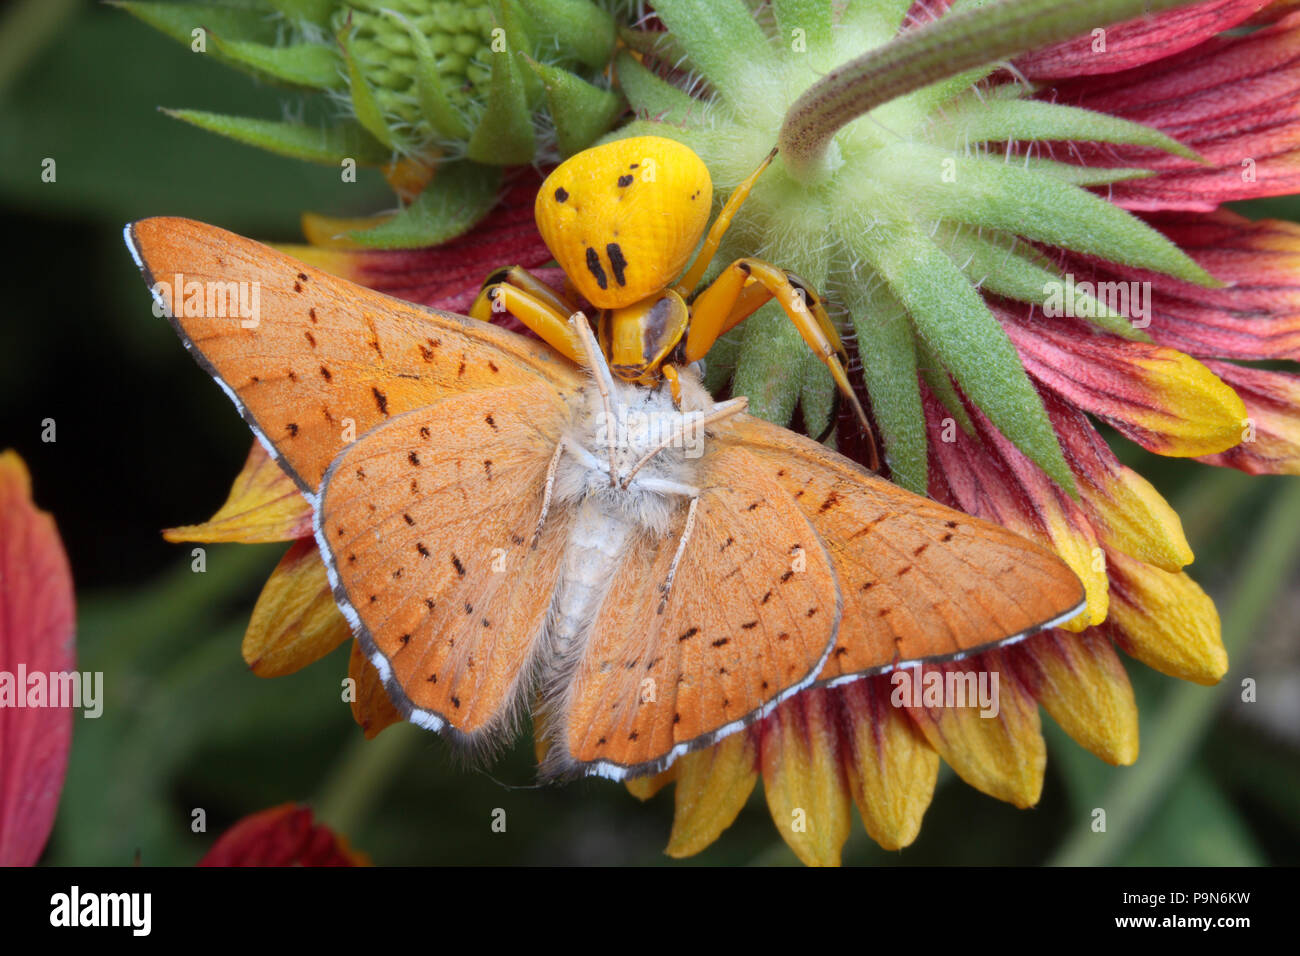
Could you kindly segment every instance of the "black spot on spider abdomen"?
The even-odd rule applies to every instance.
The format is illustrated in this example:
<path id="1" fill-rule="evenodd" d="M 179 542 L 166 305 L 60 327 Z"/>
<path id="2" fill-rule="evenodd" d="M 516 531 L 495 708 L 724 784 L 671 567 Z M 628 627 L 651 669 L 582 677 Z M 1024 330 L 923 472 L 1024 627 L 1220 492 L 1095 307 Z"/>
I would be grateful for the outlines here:
<path id="1" fill-rule="evenodd" d="M 606 252 L 616 282 L 621 286 L 626 286 L 625 271 L 628 264 L 618 243 L 609 243 L 606 247 Z"/>
<path id="2" fill-rule="evenodd" d="M 599 255 L 594 248 L 588 247 L 586 251 L 586 264 L 589 271 L 592 275 L 600 289 L 604 290 L 608 288 L 608 278 L 600 259 Z"/>

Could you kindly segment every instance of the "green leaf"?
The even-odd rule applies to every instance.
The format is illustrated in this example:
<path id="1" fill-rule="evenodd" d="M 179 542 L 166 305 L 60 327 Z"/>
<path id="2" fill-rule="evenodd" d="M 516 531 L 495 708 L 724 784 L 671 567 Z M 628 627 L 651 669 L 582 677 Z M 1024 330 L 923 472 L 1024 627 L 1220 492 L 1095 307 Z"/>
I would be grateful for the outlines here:
<path id="1" fill-rule="evenodd" d="M 1082 187 L 1107 185 L 1113 183 L 1149 178 L 1157 174 L 1153 170 L 1128 167 L 1090 167 L 1056 161 L 1036 156 L 1017 159 L 1020 168 L 1050 176 L 1063 182 Z"/>
<path id="2" fill-rule="evenodd" d="M 698 118 L 704 108 L 704 103 L 655 75 L 632 56 L 621 51 L 616 60 L 616 67 L 619 84 L 634 109 L 639 114 L 655 118 L 665 123 L 685 123 L 692 114 Z"/>
<path id="3" fill-rule="evenodd" d="M 817 55 L 828 50 L 832 42 L 832 0 L 774 0 L 773 6 L 778 28 L 778 43 L 784 49 L 791 50 L 796 30 L 801 30 L 808 54 Z"/>
<path id="4" fill-rule="evenodd" d="M 769 76 L 778 69 L 778 60 L 768 39 L 747 8 L 738 0 L 658 0 L 654 10 L 685 50 L 691 61 L 723 98 L 741 108 L 753 106 L 753 93 L 747 80 L 756 72 Z"/>
<path id="5" fill-rule="evenodd" d="M 792 176 L 805 181 L 827 175 L 827 151 L 832 138 L 845 125 L 881 105 L 955 75 L 1105 26 L 1187 4 L 1190 0 L 1090 0 L 1086 3 L 1062 3 L 1058 0 L 1005 0 L 952 14 L 901 35 L 839 66 L 803 92 L 787 112 L 777 141 L 786 166 Z"/>
<path id="6" fill-rule="evenodd" d="M 553 41 L 558 49 L 571 54 L 591 69 L 602 69 L 607 66 L 613 54 L 617 35 L 613 16 L 588 0 L 519 0 L 520 4 L 533 23 L 540 40 Z"/>
<path id="7" fill-rule="evenodd" d="M 962 94 L 968 92 L 974 86 L 989 75 L 998 67 L 995 63 L 965 71 L 925 87 L 907 96 L 906 101 L 922 115 L 928 115 L 935 112 Z"/>
<path id="8" fill-rule="evenodd" d="M 429 186 L 407 207 L 390 220 L 371 229 L 348 233 L 349 238 L 368 248 L 391 249 L 416 248 L 443 243 L 465 232 L 481 220 L 496 202 L 501 180 L 501 169 L 462 161 L 442 164 Z"/>
<path id="9" fill-rule="evenodd" d="M 903 25 L 906 14 L 913 4 L 912 0 L 850 0 L 839 19 L 841 23 L 851 26 L 856 33 L 874 35 L 880 43 L 886 42 L 897 34 Z"/>
<path id="10" fill-rule="evenodd" d="M 329 46 L 309 43 L 278 47 L 252 42 L 224 39 L 215 31 L 210 37 L 214 49 L 225 60 L 262 76 L 271 78 L 287 84 L 318 90 L 335 89 L 344 85 L 339 54 Z"/>
<path id="11" fill-rule="evenodd" d="M 824 432 L 830 423 L 838 390 L 826 366 L 805 346 L 805 353 L 800 364 L 799 377 L 801 383 L 799 393 L 799 405 L 803 420 L 804 429 L 809 436 L 816 438 Z"/>
<path id="12" fill-rule="evenodd" d="M 948 235 L 946 243 L 950 256 L 975 286 L 1015 300 L 1044 306 L 1054 292 L 1061 293 L 1064 280 L 1057 272 L 1021 255 L 1015 239 L 1002 233 L 975 233 L 967 231 L 956 231 Z M 1091 295 L 1082 294 L 1075 290 L 1074 301 L 1088 303 L 1091 307 L 1077 311 L 1094 313 L 1081 317 L 1105 331 L 1136 341 L 1150 341 L 1150 337 L 1122 314 L 1111 309 Z M 1020 242 L 1019 248 L 1031 248 Z"/>
<path id="13" fill-rule="evenodd" d="M 459 110 L 452 104 L 444 81 L 436 66 L 436 58 L 428 39 L 418 27 L 405 17 L 395 11 L 386 11 L 390 17 L 396 20 L 405 28 L 410 39 L 416 62 L 415 74 L 416 88 L 423 116 L 432 128 L 444 138 L 457 141 L 467 139 L 470 130 Z"/>
<path id="14" fill-rule="evenodd" d="M 973 98 L 943 119 L 943 125 L 952 131 L 952 145 L 961 146 L 968 142 L 1065 141 L 1102 142 L 1156 148 L 1191 160 L 1202 160 L 1197 153 L 1157 129 L 1087 109 L 1034 100 L 1012 99 L 993 99 L 981 102 Z"/>
<path id="15" fill-rule="evenodd" d="M 121 8 L 187 46 L 194 42 L 194 30 L 218 32 L 228 39 L 269 44 L 276 40 L 276 25 L 264 12 L 253 9 L 213 4 L 175 4 L 119 0 L 108 4 Z"/>
<path id="16" fill-rule="evenodd" d="M 966 434 L 973 437 L 975 433 L 974 426 L 947 369 L 923 339 L 917 338 L 915 344 L 920 373 L 931 391 Z"/>
<path id="17" fill-rule="evenodd" d="M 527 91 L 513 50 L 526 50 L 526 45 L 515 46 L 517 34 L 511 30 L 511 24 L 507 23 L 507 50 L 493 53 L 486 108 L 468 143 L 467 156 L 479 162 L 495 165 L 520 165 L 532 162 L 535 151 L 535 139 Z"/>
<path id="18" fill-rule="evenodd" d="M 749 397 L 749 412 L 783 427 L 789 424 L 800 393 L 801 376 L 789 374 L 790 365 L 808 348 L 786 315 L 773 303 L 768 303 L 743 323 L 743 341 L 732 386 L 732 395 Z"/>
<path id="19" fill-rule="evenodd" d="M 898 185 L 924 201 L 928 209 L 944 218 L 1011 233 L 1123 264 L 1154 270 L 1210 287 L 1222 286 L 1163 235 L 1128 212 L 1087 191 L 1043 173 L 989 159 L 955 156 L 948 151 L 912 143 L 900 148 L 897 162 L 882 161 L 876 165 L 883 176 L 897 177 Z M 944 182 L 943 170 L 952 170 L 956 182 Z"/>
<path id="20" fill-rule="evenodd" d="M 1182 779 L 1173 783 L 1169 797 L 1137 838 L 1126 846 L 1115 862 L 1122 866 L 1260 866 L 1268 862 L 1250 829 L 1238 815 L 1222 791 L 1201 768 L 1193 764 L 1181 775 Z"/>
<path id="21" fill-rule="evenodd" d="M 926 425 L 918 378 L 913 329 L 905 310 L 889 290 L 882 287 L 868 289 L 856 285 L 838 290 L 838 296 L 851 310 L 864 377 L 871 399 L 873 414 L 884 441 L 884 454 L 893 482 L 918 494 L 928 494 L 928 466 Z"/>
<path id="22" fill-rule="evenodd" d="M 888 238 L 878 243 L 863 243 L 857 251 L 871 260 L 910 315 L 917 331 L 965 392 L 1002 433 L 1064 489 L 1074 495 L 1074 481 L 1040 397 L 1024 369 L 1015 348 L 979 294 L 943 250 L 913 226 L 901 224 L 885 230 Z"/>
<path id="23" fill-rule="evenodd" d="M 337 38 L 347 67 L 351 102 L 357 121 L 373 136 L 387 147 L 394 150 L 403 150 L 406 144 L 389 128 L 375 95 L 358 64 L 356 58 L 351 55 L 349 48 L 350 39 L 346 28 L 339 33 Z"/>
<path id="24" fill-rule="evenodd" d="M 525 57 L 527 63 L 543 81 L 550 113 L 555 126 L 558 147 L 563 157 L 568 157 L 591 145 L 601 135 L 610 129 L 626 107 L 623 97 L 612 91 L 594 86 L 574 74 L 560 68 L 539 63 L 531 58 Z"/>
<path id="25" fill-rule="evenodd" d="M 662 30 L 642 30 L 620 25 L 618 29 L 620 40 L 628 49 L 673 65 L 679 69 L 689 71 L 694 69 L 685 50 L 673 34 Z"/>
<path id="26" fill-rule="evenodd" d="M 1193 866 L 1262 865 L 1267 859 L 1218 786 L 1199 766 L 1191 761 L 1171 768 L 1161 787 L 1168 795 L 1161 800 L 1156 814 L 1121 797 L 1126 778 L 1137 772 L 1134 768 L 1107 767 L 1075 743 L 1057 725 L 1045 722 L 1043 730 L 1053 758 L 1068 787 L 1071 810 L 1068 837 L 1078 856 L 1068 862 L 1082 861 L 1106 865 Z M 1104 833 L 1092 830 L 1098 808 L 1106 812 Z"/>
<path id="27" fill-rule="evenodd" d="M 358 165 L 375 166 L 383 164 L 391 158 L 391 152 L 355 122 L 343 121 L 332 127 L 314 127 L 299 123 L 265 120 L 184 109 L 175 110 L 163 109 L 167 115 L 234 140 L 288 157 L 324 164 L 337 165 L 344 159 L 355 159 Z"/>
<path id="28" fill-rule="evenodd" d="M 328 25 L 336 5 L 335 0 L 267 0 L 268 4 L 277 10 L 287 18 L 291 20 L 309 22 L 323 27 Z"/>
<path id="29" fill-rule="evenodd" d="M 743 324 L 721 336 L 710 349 L 704 360 L 704 386 L 712 394 L 718 394 L 725 388 L 734 376 L 738 363 L 745 329 Z"/>
<path id="30" fill-rule="evenodd" d="M 1209 743 L 1207 763 L 1214 768 L 1219 783 L 1232 792 L 1248 795 L 1252 802 L 1268 808 L 1278 821 L 1284 824 L 1293 836 L 1300 836 L 1300 816 L 1294 812 L 1295 795 L 1300 792 L 1300 766 L 1295 759 L 1293 751 L 1281 736 L 1242 733 L 1249 727 L 1244 721 L 1229 719 L 1216 722 Z M 1253 707 L 1258 704 L 1242 704 L 1238 706 Z"/>

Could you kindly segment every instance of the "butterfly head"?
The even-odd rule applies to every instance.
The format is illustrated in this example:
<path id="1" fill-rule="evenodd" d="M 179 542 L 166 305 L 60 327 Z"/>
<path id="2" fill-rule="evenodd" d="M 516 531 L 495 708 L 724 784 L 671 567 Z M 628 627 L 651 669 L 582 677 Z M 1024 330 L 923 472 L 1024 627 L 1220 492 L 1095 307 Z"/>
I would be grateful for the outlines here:
<path id="1" fill-rule="evenodd" d="M 608 404 L 594 383 L 581 390 L 570 430 L 565 437 L 565 452 L 557 467 L 556 494 L 559 500 L 596 497 L 608 506 L 621 510 L 648 530 L 659 530 L 684 500 L 698 492 L 695 481 L 707 439 L 700 412 L 678 409 L 666 387 L 650 388 L 611 381 Z"/>

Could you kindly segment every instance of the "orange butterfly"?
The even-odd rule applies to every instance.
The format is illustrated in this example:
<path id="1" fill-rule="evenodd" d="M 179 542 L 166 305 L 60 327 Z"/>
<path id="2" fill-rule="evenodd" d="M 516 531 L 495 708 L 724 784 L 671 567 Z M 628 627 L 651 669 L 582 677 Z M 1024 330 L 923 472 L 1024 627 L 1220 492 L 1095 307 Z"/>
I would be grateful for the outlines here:
<path id="1" fill-rule="evenodd" d="M 195 221 L 156 217 L 127 226 L 126 242 L 185 345 L 230 396 L 252 429 L 313 505 L 318 543 L 339 605 L 398 708 L 411 721 L 473 745 L 511 731 L 525 703 L 540 694 L 546 775 L 593 774 L 619 778 L 653 772 L 769 713 L 778 703 L 814 683 L 838 682 L 920 661 L 961 657 L 1068 620 L 1083 607 L 1083 586 L 1053 553 L 1006 530 L 900 489 L 812 440 L 744 414 L 744 398 L 716 403 L 686 374 L 680 407 L 667 391 L 614 380 L 580 312 L 573 325 L 592 368 L 582 370 L 545 344 L 466 317 L 426 309 L 348 283 L 240 236 Z M 255 290 L 251 317 L 211 307 L 244 291 Z"/>

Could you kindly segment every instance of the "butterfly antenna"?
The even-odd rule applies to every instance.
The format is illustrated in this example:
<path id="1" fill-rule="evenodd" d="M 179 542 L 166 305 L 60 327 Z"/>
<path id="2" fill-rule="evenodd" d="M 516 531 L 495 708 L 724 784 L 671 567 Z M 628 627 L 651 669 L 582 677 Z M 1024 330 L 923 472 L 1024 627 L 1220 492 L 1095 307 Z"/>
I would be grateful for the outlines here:
<path id="1" fill-rule="evenodd" d="M 617 483 L 615 462 L 614 427 L 614 419 L 612 405 L 612 394 L 614 390 L 614 381 L 608 365 L 584 313 L 578 310 L 570 318 L 570 322 L 579 338 L 586 358 L 586 364 L 592 373 L 602 400 L 605 417 L 610 480 L 611 486 Z"/>
<path id="2" fill-rule="evenodd" d="M 626 490 L 633 477 L 661 451 L 683 438 L 688 427 L 695 428 L 702 428 L 745 411 L 748 404 L 748 397 L 741 396 L 716 404 L 709 413 L 690 413 L 695 416 L 685 421 L 653 448 L 644 454 L 622 480 L 621 485 Z"/>
<path id="3" fill-rule="evenodd" d="M 484 776 L 503 790 L 512 791 L 539 790 L 546 789 L 547 785 L 543 783 L 523 784 L 509 784 L 495 777 L 482 768 L 477 768 L 477 772 Z"/>

